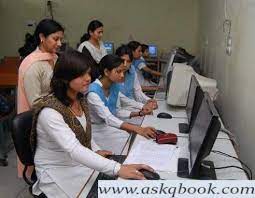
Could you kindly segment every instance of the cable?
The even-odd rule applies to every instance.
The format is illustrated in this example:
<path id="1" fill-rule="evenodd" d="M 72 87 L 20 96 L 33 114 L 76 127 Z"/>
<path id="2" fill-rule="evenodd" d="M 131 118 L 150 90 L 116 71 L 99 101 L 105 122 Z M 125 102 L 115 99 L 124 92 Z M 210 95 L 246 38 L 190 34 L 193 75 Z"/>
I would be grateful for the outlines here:
<path id="1" fill-rule="evenodd" d="M 224 9 L 225 19 L 228 19 L 227 12 L 227 0 L 225 0 L 224 5 Z"/>
<path id="2" fill-rule="evenodd" d="M 235 135 L 224 127 L 225 128 L 221 128 L 220 131 L 225 133 L 229 136 L 232 143 L 233 143 L 234 147 L 237 151 L 238 155 L 240 152 L 239 151 L 239 147 L 240 147 L 238 143 L 237 142 Z"/>
<path id="3" fill-rule="evenodd" d="M 249 170 L 251 177 L 252 179 L 252 172 L 250 168 L 242 161 L 238 158 L 230 155 L 226 153 L 220 151 L 214 150 L 212 150 L 212 152 L 218 154 L 232 158 L 237 160 L 244 166 Z"/>
<path id="4" fill-rule="evenodd" d="M 238 158 L 223 152 L 217 150 L 213 150 L 210 152 L 214 152 L 213 153 L 222 155 L 228 157 L 238 160 L 241 164 L 242 165 L 246 168 L 248 169 L 248 171 L 240 167 L 238 168 L 241 169 L 248 175 L 248 176 L 251 181 L 252 179 L 252 172 L 250 168 L 242 161 Z M 248 172 L 249 170 L 249 174 Z"/>
<path id="5" fill-rule="evenodd" d="M 251 178 L 248 171 L 243 168 L 236 166 L 232 165 L 230 166 L 216 167 L 212 169 L 223 169 L 232 168 L 236 168 L 242 170 L 246 173 L 247 176 L 248 174 L 249 180 L 252 180 L 252 178 Z"/>

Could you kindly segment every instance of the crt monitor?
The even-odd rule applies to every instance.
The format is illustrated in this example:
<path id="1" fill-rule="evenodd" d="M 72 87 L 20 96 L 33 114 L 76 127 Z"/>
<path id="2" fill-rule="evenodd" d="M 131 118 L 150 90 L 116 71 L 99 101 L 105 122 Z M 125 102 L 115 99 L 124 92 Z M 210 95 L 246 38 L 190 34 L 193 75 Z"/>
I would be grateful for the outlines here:
<path id="1" fill-rule="evenodd" d="M 187 101 L 186 110 L 188 120 L 188 124 L 186 123 L 179 123 L 179 132 L 182 133 L 189 133 L 191 125 L 192 125 L 196 117 L 200 106 L 204 97 L 204 93 L 202 89 L 199 84 L 199 83 L 194 75 L 192 75 L 191 79 L 190 84 Z"/>
<path id="2" fill-rule="evenodd" d="M 149 47 L 148 52 L 149 50 L 149 56 L 152 57 L 157 57 L 158 53 L 158 49 L 156 45 L 152 44 L 148 45 Z"/>
<path id="3" fill-rule="evenodd" d="M 113 42 L 104 42 L 104 46 L 107 52 L 107 54 L 114 54 L 114 46 Z"/>
<path id="4" fill-rule="evenodd" d="M 168 104 L 173 106 L 186 107 L 189 88 L 190 84 L 191 76 L 195 75 L 199 83 L 203 90 L 209 92 L 210 97 L 214 99 L 218 90 L 217 88 L 217 84 L 216 80 L 204 77 L 196 73 L 192 67 L 187 65 L 178 63 L 173 63 L 173 68 L 171 82 L 168 89 L 169 95 L 168 93 L 167 102 Z"/>
<path id="5" fill-rule="evenodd" d="M 213 163 L 208 161 L 203 161 L 205 157 L 209 155 L 213 146 L 221 126 L 219 121 L 219 117 L 217 112 L 212 101 L 206 92 L 204 98 L 201 104 L 196 118 L 193 125 L 191 126 L 191 130 L 189 134 L 189 149 L 190 155 L 189 159 L 180 158 L 178 161 L 178 176 L 191 178 L 198 179 L 216 179 L 216 176 L 214 168 Z"/>

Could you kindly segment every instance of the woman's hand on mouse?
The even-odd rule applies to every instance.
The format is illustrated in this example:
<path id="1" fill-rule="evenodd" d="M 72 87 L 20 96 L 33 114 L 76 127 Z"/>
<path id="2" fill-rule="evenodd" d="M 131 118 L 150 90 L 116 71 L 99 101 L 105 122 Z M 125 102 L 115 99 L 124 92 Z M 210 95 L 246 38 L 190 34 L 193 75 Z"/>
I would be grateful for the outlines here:
<path id="1" fill-rule="evenodd" d="M 152 127 L 139 127 L 139 129 L 137 131 L 138 134 L 143 136 L 147 138 L 147 139 L 151 138 L 153 138 L 151 139 L 156 138 L 156 129 Z"/>
<path id="2" fill-rule="evenodd" d="M 119 177 L 126 179 L 135 179 L 140 180 L 147 179 L 144 176 L 139 170 L 143 169 L 147 170 L 151 172 L 154 172 L 154 169 L 147 165 L 143 164 L 129 164 L 127 165 L 121 165 L 121 167 L 117 174 L 118 174 Z"/>

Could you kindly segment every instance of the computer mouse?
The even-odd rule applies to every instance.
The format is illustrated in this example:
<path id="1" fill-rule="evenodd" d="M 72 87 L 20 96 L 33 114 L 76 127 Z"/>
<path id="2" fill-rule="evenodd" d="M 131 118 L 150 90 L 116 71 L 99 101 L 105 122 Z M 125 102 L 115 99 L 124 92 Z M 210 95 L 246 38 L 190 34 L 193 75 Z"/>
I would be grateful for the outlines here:
<path id="1" fill-rule="evenodd" d="M 160 180 L 160 177 L 158 173 L 149 171 L 145 169 L 140 169 L 142 170 L 139 170 L 144 176 L 147 180 Z"/>
<path id="2" fill-rule="evenodd" d="M 172 117 L 173 116 L 168 113 L 162 112 L 158 114 L 157 117 L 158 118 L 171 119 Z"/>

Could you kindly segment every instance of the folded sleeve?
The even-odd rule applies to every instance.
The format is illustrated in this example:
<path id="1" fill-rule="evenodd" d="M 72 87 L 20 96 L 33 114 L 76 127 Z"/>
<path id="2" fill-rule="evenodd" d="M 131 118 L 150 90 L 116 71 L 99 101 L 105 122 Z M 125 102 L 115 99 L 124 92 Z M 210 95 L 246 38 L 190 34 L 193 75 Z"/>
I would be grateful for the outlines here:
<path id="1" fill-rule="evenodd" d="M 134 96 L 136 100 L 136 101 L 140 102 L 144 104 L 148 102 L 147 101 L 151 99 L 152 98 L 150 98 L 143 93 L 141 86 L 137 77 L 137 74 L 135 74 L 134 85 Z"/>

